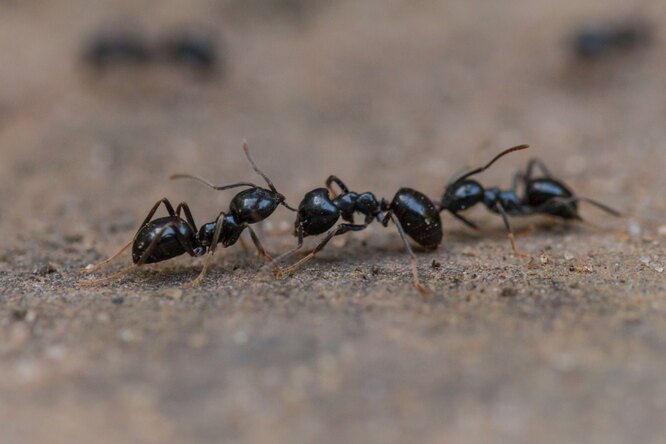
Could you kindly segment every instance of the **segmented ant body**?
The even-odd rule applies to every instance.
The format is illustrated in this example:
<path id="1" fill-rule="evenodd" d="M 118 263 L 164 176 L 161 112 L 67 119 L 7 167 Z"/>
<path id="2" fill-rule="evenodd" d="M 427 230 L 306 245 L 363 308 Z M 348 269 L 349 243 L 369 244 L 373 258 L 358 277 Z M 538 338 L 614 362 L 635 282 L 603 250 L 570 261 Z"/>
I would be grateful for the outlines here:
<path id="1" fill-rule="evenodd" d="M 243 147 L 247 158 L 256 172 L 266 180 L 269 190 L 248 182 L 242 182 L 226 185 L 216 186 L 203 179 L 185 174 L 172 175 L 172 179 L 188 178 L 197 180 L 217 190 L 223 190 L 241 187 L 250 187 L 238 193 L 231 201 L 228 212 L 221 211 L 215 221 L 204 224 L 198 231 L 188 206 L 184 203 L 179 204 L 175 211 L 167 199 L 159 200 L 151 210 L 133 239 L 110 258 L 94 266 L 81 270 L 84 273 L 91 273 L 108 264 L 131 245 L 134 265 L 111 276 L 91 281 L 83 281 L 82 285 L 97 285 L 117 278 L 142 265 L 164 261 L 187 253 L 194 257 L 207 256 L 199 276 L 188 285 L 193 286 L 200 284 L 204 279 L 211 259 L 219 242 L 226 248 L 236 243 L 245 229 L 249 231 L 254 244 L 261 257 L 272 260 L 263 247 L 256 234 L 250 225 L 265 220 L 281 205 L 291 210 L 296 211 L 285 202 L 285 197 L 277 191 L 272 182 L 257 167 L 250 155 L 246 143 Z M 170 216 L 151 220 L 160 204 L 164 204 Z M 180 217 L 181 209 L 185 213 L 186 221 Z"/>
<path id="2" fill-rule="evenodd" d="M 278 269 L 278 274 L 289 274 L 314 257 L 334 237 L 353 231 L 361 231 L 376 219 L 386 227 L 391 220 L 396 226 L 404 245 L 410 255 L 415 288 L 424 294 L 430 294 L 429 290 L 421 284 L 418 276 L 416 258 L 407 239 L 407 235 L 426 249 L 434 249 L 441 243 L 442 237 L 441 220 L 437 209 L 429 198 L 417 191 L 409 188 L 403 188 L 398 191 L 391 202 L 384 200 L 379 201 L 371 192 L 358 193 L 351 191 L 337 176 L 330 176 L 326 182 L 327 188 L 317 188 L 307 193 L 299 205 L 294 233 L 298 240 L 297 246 L 276 259 L 276 263 L 290 256 L 302 247 L 304 237 L 328 233 L 320 243 L 307 255 L 288 267 Z M 364 224 L 354 224 L 354 213 L 358 213 L 364 217 Z M 337 196 L 332 189 L 333 182 L 340 188 L 341 193 Z M 333 228 L 340 218 L 344 221 Z"/>
<path id="3" fill-rule="evenodd" d="M 497 187 L 485 188 L 478 181 L 469 178 L 486 170 L 496 161 L 505 155 L 515 151 L 526 149 L 529 145 L 520 145 L 501 152 L 486 165 L 470 171 L 448 184 L 439 205 L 440 211 L 449 211 L 453 216 L 473 229 L 478 229 L 477 225 L 462 216 L 460 212 L 482 203 L 491 211 L 501 215 L 509 236 L 514 252 L 519 255 L 524 255 L 517 250 L 513 233 L 507 216 L 523 216 L 541 214 L 560 218 L 566 220 L 583 220 L 578 211 L 578 202 L 587 202 L 615 216 L 620 216 L 619 212 L 590 198 L 576 196 L 568 186 L 553 177 L 543 163 L 537 159 L 530 159 L 525 173 L 519 171 L 514 176 L 511 189 L 505 190 Z M 544 176 L 533 177 L 534 168 L 539 168 Z M 523 189 L 522 197 L 518 193 L 518 188 L 522 183 Z"/>

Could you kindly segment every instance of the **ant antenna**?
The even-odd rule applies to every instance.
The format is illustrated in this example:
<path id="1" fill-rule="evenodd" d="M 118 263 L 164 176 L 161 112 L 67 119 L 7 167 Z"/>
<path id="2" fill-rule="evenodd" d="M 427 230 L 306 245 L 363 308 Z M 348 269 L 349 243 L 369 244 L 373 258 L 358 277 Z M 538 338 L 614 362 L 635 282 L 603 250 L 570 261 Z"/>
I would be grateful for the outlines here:
<path id="1" fill-rule="evenodd" d="M 266 182 L 269 188 L 274 192 L 279 194 L 277 190 L 272 182 L 257 166 L 250 154 L 247 142 L 244 138 L 243 141 L 243 149 L 247 158 L 255 172 L 261 176 Z"/>
<path id="2" fill-rule="evenodd" d="M 493 158 L 489 163 L 484 166 L 470 171 L 466 173 L 451 183 L 454 183 L 463 180 L 473 175 L 480 173 L 484 171 L 494 164 L 497 160 L 506 155 L 512 152 L 522 150 L 529 148 L 529 145 L 523 144 L 524 145 L 519 145 L 505 150 L 500 153 Z"/>
<path id="3" fill-rule="evenodd" d="M 174 174 L 169 177 L 170 180 L 183 179 L 192 179 L 202 183 L 208 186 L 213 189 L 218 190 L 224 190 L 246 186 L 252 188 L 259 188 L 255 184 L 247 182 L 241 182 L 225 185 L 217 186 L 206 180 L 200 177 L 188 174 Z"/>

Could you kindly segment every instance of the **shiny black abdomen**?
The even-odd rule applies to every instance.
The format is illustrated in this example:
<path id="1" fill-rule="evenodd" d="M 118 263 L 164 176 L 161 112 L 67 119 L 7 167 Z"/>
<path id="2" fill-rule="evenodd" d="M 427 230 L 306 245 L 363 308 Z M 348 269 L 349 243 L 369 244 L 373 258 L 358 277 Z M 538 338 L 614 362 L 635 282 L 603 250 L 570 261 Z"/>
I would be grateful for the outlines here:
<path id="1" fill-rule="evenodd" d="M 572 191 L 562 183 L 556 180 L 548 178 L 541 178 L 528 181 L 526 185 L 524 200 L 530 207 L 535 208 L 539 207 L 543 209 L 542 213 L 567 219 L 579 219 L 577 202 L 573 201 L 565 204 L 560 203 L 553 198 L 569 198 L 573 196 Z M 552 201 L 552 206 L 546 203 Z"/>
<path id="2" fill-rule="evenodd" d="M 307 193 L 299 205 L 298 216 L 303 228 L 304 235 L 317 235 L 325 232 L 335 225 L 340 216 L 340 211 L 330 199 L 328 190 L 325 188 L 318 188 Z"/>
<path id="3" fill-rule="evenodd" d="M 276 209 L 280 202 L 274 192 L 261 188 L 250 188 L 239 193 L 233 198 L 230 204 L 230 210 L 236 217 L 237 223 L 256 223 L 262 221 L 270 216 Z"/>
<path id="4" fill-rule="evenodd" d="M 170 216 L 156 219 L 144 225 L 138 232 L 135 237 L 132 248 L 132 255 L 134 263 L 137 263 L 150 244 L 166 225 L 174 224 L 162 233 L 153 251 L 145 263 L 154 263 L 170 259 L 177 256 L 184 254 L 186 251 L 181 243 L 176 236 L 176 230 L 181 233 L 182 238 L 188 240 L 192 246 L 196 245 L 196 241 L 195 234 L 190 226 L 186 222 L 179 218 L 174 216 Z"/>
<path id="5" fill-rule="evenodd" d="M 396 194 L 390 206 L 390 208 L 400 222 L 405 232 L 415 241 L 425 248 L 435 248 L 441 243 L 443 235 L 441 220 L 439 213 L 430 199 L 420 192 L 410 188 L 401 188 Z"/>

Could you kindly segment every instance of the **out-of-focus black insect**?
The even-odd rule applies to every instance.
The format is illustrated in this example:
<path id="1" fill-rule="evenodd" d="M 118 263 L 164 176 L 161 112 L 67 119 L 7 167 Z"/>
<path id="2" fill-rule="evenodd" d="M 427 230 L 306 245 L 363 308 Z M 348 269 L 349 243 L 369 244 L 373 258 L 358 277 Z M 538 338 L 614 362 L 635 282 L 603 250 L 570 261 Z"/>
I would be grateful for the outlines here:
<path id="1" fill-rule="evenodd" d="M 97 69 L 105 69 L 117 64 L 134 65 L 144 65 L 153 61 L 153 54 L 152 49 L 145 39 L 140 35 L 132 33 L 120 33 L 115 33 L 99 34 L 93 37 L 84 51 L 84 60 Z"/>
<path id="2" fill-rule="evenodd" d="M 172 35 L 161 42 L 158 49 L 161 56 L 168 62 L 173 64 L 187 66 L 200 72 L 204 72 L 208 73 L 222 70 L 221 62 L 215 42 L 209 37 L 192 33 L 181 33 Z"/>
<path id="3" fill-rule="evenodd" d="M 243 145 L 245 153 L 254 170 L 267 182 L 269 190 L 248 182 L 242 182 L 220 186 L 215 186 L 200 178 L 183 174 L 175 175 L 171 178 L 194 178 L 218 190 L 223 190 L 241 187 L 250 187 L 238 193 L 232 200 L 227 214 L 223 210 L 214 221 L 202 225 L 198 231 L 190 211 L 186 203 L 179 204 L 175 211 L 167 199 L 162 199 L 155 204 L 140 227 L 133 240 L 124 246 L 114 255 L 99 264 L 82 269 L 81 273 L 91 273 L 107 265 L 131 246 L 134 265 L 108 277 L 80 282 L 85 286 L 98 285 L 120 277 L 129 272 L 145 264 L 160 262 L 188 253 L 196 258 L 207 253 L 202 270 L 197 278 L 187 285 L 196 286 L 203 281 L 218 243 L 222 243 L 225 248 L 235 244 L 244 230 L 248 229 L 259 254 L 269 260 L 273 260 L 266 252 L 250 225 L 266 219 L 274 212 L 278 205 L 282 205 L 291 210 L 297 211 L 286 204 L 285 197 L 276 190 L 273 184 L 264 173 L 259 170 L 250 155 L 246 144 Z M 160 204 L 164 204 L 169 215 L 161 218 L 152 219 Z M 181 210 L 186 215 L 185 220 L 180 217 Z"/>
<path id="4" fill-rule="evenodd" d="M 469 178 L 486 170 L 496 161 L 505 155 L 515 151 L 526 149 L 529 145 L 521 145 L 506 150 L 500 153 L 484 166 L 470 171 L 457 178 L 448 184 L 442 196 L 439 206 L 440 211 L 448 211 L 456 218 L 472 228 L 477 229 L 477 225 L 462 216 L 460 212 L 482 203 L 491 211 L 501 215 L 514 251 L 518 255 L 525 255 L 516 248 L 514 235 L 507 216 L 521 216 L 543 214 L 566 220 L 583 220 L 578 211 L 578 202 L 587 202 L 615 216 L 620 216 L 619 212 L 599 202 L 589 198 L 576 196 L 567 185 L 553 177 L 543 163 L 537 159 L 530 159 L 525 173 L 519 171 L 514 176 L 511 189 L 505 190 L 498 187 L 484 188 L 478 181 Z M 540 169 L 543 176 L 533 177 L 534 168 Z M 524 188 L 522 196 L 517 193 L 520 185 Z"/>
<path id="5" fill-rule="evenodd" d="M 411 260 L 412 272 L 415 286 L 423 295 L 430 295 L 431 291 L 421 284 L 418 275 L 417 260 L 407 238 L 408 236 L 426 249 L 436 249 L 441 242 L 443 233 L 439 213 L 430 199 L 420 192 L 409 188 L 401 188 L 390 203 L 384 199 L 379 202 L 371 192 L 358 193 L 351 191 L 337 176 L 330 176 L 326 182 L 326 188 L 317 188 L 307 193 L 299 205 L 294 234 L 298 240 L 297 246 L 275 259 L 278 262 L 290 256 L 302 247 L 304 237 L 322 234 L 329 231 L 322 241 L 306 256 L 289 266 L 277 270 L 279 275 L 289 274 L 314 257 L 334 237 L 353 231 L 362 231 L 375 219 L 386 227 L 391 220 L 396 227 Z M 363 224 L 354 224 L 354 213 L 362 215 L 364 219 Z M 342 193 L 336 194 L 332 188 L 332 184 L 337 184 Z M 335 226 L 339 219 L 345 221 Z"/>
<path id="6" fill-rule="evenodd" d="M 590 25 L 583 27 L 576 32 L 572 39 L 572 49 L 576 57 L 582 60 L 596 60 L 613 53 L 632 50 L 645 46 L 650 42 L 651 34 L 650 27 L 645 23 L 638 21 L 628 21 L 621 23 L 614 23 L 594 25 Z"/>

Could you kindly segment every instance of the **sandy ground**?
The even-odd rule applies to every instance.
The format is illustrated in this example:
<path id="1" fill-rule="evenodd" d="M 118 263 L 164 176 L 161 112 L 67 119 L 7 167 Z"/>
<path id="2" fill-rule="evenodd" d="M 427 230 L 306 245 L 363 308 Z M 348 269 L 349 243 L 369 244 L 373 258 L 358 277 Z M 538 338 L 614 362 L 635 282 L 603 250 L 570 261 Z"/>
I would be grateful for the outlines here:
<path id="1" fill-rule="evenodd" d="M 327 442 L 593 443 L 662 442 L 666 433 L 666 289 L 665 285 L 666 163 L 666 49 L 658 29 L 666 20 L 666 8 L 661 1 L 576 1 L 514 0 L 499 2 L 378 0 L 105 2 L 0 0 L 0 203 L 0 429 L 4 443 Z M 281 281 L 260 271 L 260 259 L 236 246 L 218 254 L 205 286 L 192 290 L 182 288 L 199 270 L 200 260 L 179 258 L 100 288 L 78 287 L 78 268 L 108 256 L 132 236 L 151 205 L 161 197 L 190 202 L 197 222 L 212 221 L 232 195 L 166 179 L 171 172 L 193 172 L 220 182 L 255 179 L 239 148 L 246 137 L 257 160 L 293 204 L 334 172 L 356 189 L 389 197 L 401 186 L 411 186 L 437 198 L 449 177 L 462 168 L 483 163 L 501 148 L 529 142 L 532 151 L 507 157 L 482 177 L 484 183 L 508 186 L 512 172 L 537 155 L 580 193 L 622 209 L 629 217 L 617 220 L 586 206 L 582 214 L 599 227 L 560 224 L 544 219 L 514 220 L 516 228 L 537 227 L 518 242 L 532 260 L 512 256 L 500 219 L 479 208 L 469 215 L 485 228 L 476 234 L 444 214 L 445 238 L 439 251 L 419 254 L 420 274 L 436 294 L 426 301 L 412 288 L 408 263 L 395 230 L 377 227 L 336 242 L 294 276 Z M 91 32 L 118 24 L 142 29 L 153 39 L 185 25 L 209 29 L 225 47 L 226 72 L 209 80 L 160 66 L 95 74 L 79 62 L 80 49 Z M 651 48 L 583 66 L 570 59 L 565 38 L 578 24 L 627 16 L 647 16 L 657 31 Z M 293 246 L 294 238 L 273 233 L 294 217 L 281 208 L 261 235 L 272 253 Z"/>

